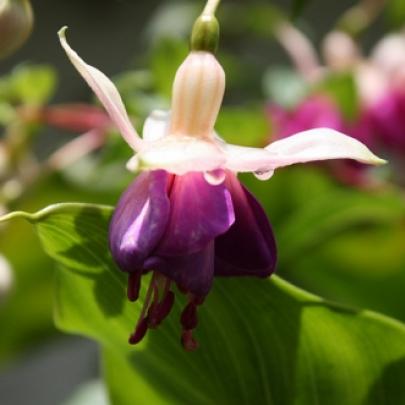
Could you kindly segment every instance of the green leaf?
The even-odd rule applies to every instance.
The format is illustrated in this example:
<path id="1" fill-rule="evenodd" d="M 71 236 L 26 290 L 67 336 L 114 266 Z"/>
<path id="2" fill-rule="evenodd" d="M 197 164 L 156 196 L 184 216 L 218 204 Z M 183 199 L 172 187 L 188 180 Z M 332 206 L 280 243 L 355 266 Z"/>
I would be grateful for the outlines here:
<path id="1" fill-rule="evenodd" d="M 10 214 L 2 219 L 23 218 L 35 224 L 46 251 L 63 266 L 57 276 L 57 295 L 55 319 L 61 329 L 96 338 L 104 348 L 104 368 L 113 404 L 208 404 L 212 403 L 231 404 L 259 403 L 272 404 L 328 404 L 332 405 L 397 404 L 399 399 L 405 397 L 405 325 L 382 316 L 366 311 L 354 311 L 328 303 L 317 297 L 298 289 L 277 277 L 266 280 L 247 278 L 216 279 L 213 289 L 199 312 L 200 323 L 195 334 L 201 347 L 194 353 L 183 352 L 179 342 L 179 314 L 184 301 L 178 297 L 173 312 L 158 330 L 151 330 L 141 344 L 132 347 L 127 344 L 128 333 L 132 331 L 141 307 L 141 302 L 129 303 L 125 300 L 126 277 L 113 264 L 107 248 L 107 233 L 111 207 L 85 204 L 59 204 L 47 208 L 36 214 L 18 213 Z M 145 293 L 147 280 L 143 281 L 141 296 Z"/>
<path id="2" fill-rule="evenodd" d="M 9 82 L 11 97 L 24 104 L 37 105 L 45 104 L 53 94 L 57 80 L 57 76 L 55 71 L 52 67 L 45 65 L 30 65 L 28 64 L 19 66 L 13 71 L 10 77 Z"/>
<path id="3" fill-rule="evenodd" d="M 394 189 L 367 191 L 344 187 L 336 182 L 326 171 L 322 171 L 313 166 L 296 166 L 276 173 L 268 184 L 256 180 L 249 176 L 244 179 L 250 190 L 258 197 L 268 213 L 277 237 L 279 256 L 278 270 L 280 275 L 303 288 L 307 289 L 326 298 L 359 308 L 369 308 L 405 322 L 405 302 L 401 299 L 405 280 L 405 228 L 403 219 L 405 214 L 405 204 L 401 192 Z"/>
<path id="4" fill-rule="evenodd" d="M 338 74 L 331 74 L 314 90 L 318 91 L 325 92 L 331 96 L 336 102 L 340 110 L 346 119 L 351 120 L 355 119 L 358 113 L 359 103 L 354 76 L 350 73 L 340 73 Z"/>
<path id="5" fill-rule="evenodd" d="M 256 146 L 264 144 L 270 132 L 269 124 L 264 107 L 262 105 L 258 107 L 246 107 L 242 108 L 238 107 L 224 107 L 222 108 L 215 126 L 217 131 L 223 139 L 231 143 L 248 146 Z"/>
<path id="6" fill-rule="evenodd" d="M 390 26 L 394 29 L 398 29 L 399 30 L 403 28 L 405 17 L 405 2 L 402 0 L 389 0 L 385 8 L 386 13 L 386 17 Z"/>
<path id="7" fill-rule="evenodd" d="M 106 142 L 102 150 L 97 154 L 84 156 L 73 164 L 63 169 L 62 175 L 71 183 L 80 188 L 88 191 L 101 192 L 113 192 L 119 195 L 126 186 L 130 183 L 133 178 L 133 174 L 126 170 L 125 165 L 131 156 L 131 151 L 127 145 L 117 133 L 111 133 Z"/>
<path id="8" fill-rule="evenodd" d="M 141 120 L 138 118 L 147 116 L 153 109 L 168 109 L 169 105 L 168 100 L 155 92 L 154 93 L 155 87 L 154 78 L 152 74 L 149 70 L 132 70 L 121 73 L 114 77 L 114 81 L 125 104 L 127 112 L 133 117 L 134 125 L 135 123 L 140 131 L 141 127 L 139 125 Z"/>
<path id="9" fill-rule="evenodd" d="M 52 315 L 54 287 L 54 278 L 55 262 L 43 253 L 39 240 L 29 223 L 22 221 L 11 221 L 0 224 L 0 251 L 9 261 L 12 267 L 15 281 L 12 289 L 6 299 L 0 303 L 0 368 L 28 351 L 33 351 L 36 347 L 45 345 L 58 334 L 53 322 Z M 46 176 L 40 181 L 29 192 L 25 192 L 23 196 L 13 203 L 13 207 L 25 210 L 33 210 L 51 203 L 74 198 L 79 201 L 91 200 L 96 197 L 94 193 L 90 193 L 88 189 L 80 191 L 66 182 L 58 175 Z M 116 201 L 117 195 L 105 196 L 98 193 L 97 198 L 109 202 Z"/>
<path id="10" fill-rule="evenodd" d="M 230 34 L 236 34 L 246 38 L 246 35 L 254 34 L 261 37 L 268 38 L 273 36 L 275 27 L 282 21 L 286 19 L 286 17 L 280 8 L 273 4 L 253 4 L 255 3 L 249 4 L 249 7 L 242 3 L 234 2 L 224 2 L 218 10 L 219 21 L 221 22 L 221 26 L 225 35 Z"/>
<path id="11" fill-rule="evenodd" d="M 405 243 L 405 228 L 403 222 L 405 207 L 402 195 L 391 190 L 372 194 L 350 189 L 343 189 L 335 186 L 318 193 L 314 186 L 309 200 L 301 190 L 301 202 L 297 201 L 293 211 L 278 224 L 278 239 L 280 247 L 279 264 L 283 276 L 327 298 L 337 300 L 358 307 L 367 307 L 405 321 L 405 303 L 398 298 L 402 295 L 402 287 L 405 282 L 405 251 L 403 247 Z"/>
<path id="12" fill-rule="evenodd" d="M 0 124 L 4 126 L 9 125 L 16 117 L 16 112 L 14 108 L 9 103 L 5 102 L 0 102 Z"/>
<path id="13" fill-rule="evenodd" d="M 280 244 L 285 247 L 282 260 L 294 259 L 326 242 L 329 238 L 348 230 L 361 226 L 369 228 L 374 225 L 399 222 L 404 214 L 405 206 L 397 196 L 389 194 L 376 195 L 372 196 L 355 190 L 336 189 L 324 194 L 314 195 L 312 199 L 305 199 L 305 203 L 291 215 L 283 224 L 279 237 Z"/>
<path id="14" fill-rule="evenodd" d="M 112 207 L 100 205 L 77 203 L 61 203 L 52 205 L 34 214 L 30 214 L 22 211 L 15 211 L 0 218 L 1 222 L 17 218 L 21 218 L 26 220 L 31 223 L 36 224 L 38 233 L 46 253 L 51 257 L 60 263 L 73 269 L 86 271 L 90 270 L 88 264 L 95 264 L 99 267 L 103 267 L 107 254 L 104 225 L 105 227 L 112 212 Z M 86 236 L 89 232 L 93 233 L 91 240 L 87 240 Z M 97 257 L 97 251 L 104 251 L 103 257 Z"/>
<path id="15" fill-rule="evenodd" d="M 156 88 L 160 93 L 170 99 L 172 89 L 172 85 L 177 69 L 184 60 L 188 53 L 188 46 L 185 41 L 172 39 L 163 39 L 157 43 L 152 51 L 151 60 L 151 66 Z"/>

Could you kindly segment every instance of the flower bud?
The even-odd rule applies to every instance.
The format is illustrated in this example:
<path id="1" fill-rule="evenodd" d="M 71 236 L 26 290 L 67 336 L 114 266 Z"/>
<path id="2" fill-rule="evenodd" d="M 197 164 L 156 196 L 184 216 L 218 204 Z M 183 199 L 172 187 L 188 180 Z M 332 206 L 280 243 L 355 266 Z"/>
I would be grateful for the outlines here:
<path id="1" fill-rule="evenodd" d="M 20 47 L 28 37 L 31 31 L 33 23 L 33 15 L 31 5 L 29 0 L 0 0 L 0 57 L 5 57 Z"/>
<path id="2" fill-rule="evenodd" d="M 0 255 L 0 303 L 1 303 L 8 293 L 13 283 L 13 276 L 12 269 L 9 263 L 3 255 Z"/>
<path id="3" fill-rule="evenodd" d="M 217 20 L 214 16 L 210 15 L 201 15 L 194 24 L 192 32 L 191 41 L 191 49 L 194 51 L 204 51 L 212 53 L 216 52 L 218 46 L 219 36 L 219 25 Z"/>
<path id="4" fill-rule="evenodd" d="M 386 75 L 393 84 L 397 84 L 402 87 L 405 81 L 405 34 L 402 33 L 398 34 L 391 34 L 386 36 L 378 42 L 371 56 L 371 59 L 374 64 L 382 73 Z"/>
<path id="5" fill-rule="evenodd" d="M 171 135 L 187 136 L 207 139 L 213 137 L 213 130 L 215 123 L 222 101 L 225 88 L 225 75 L 221 66 L 212 53 L 200 51 L 192 51 L 177 71 L 173 87 L 172 104 L 172 117 L 170 131 Z"/>
<path id="6" fill-rule="evenodd" d="M 353 67 L 360 59 L 360 52 L 354 40 L 347 34 L 341 31 L 331 31 L 325 38 L 322 45 L 323 56 L 327 65 L 332 69 L 336 71 L 345 71 Z"/>

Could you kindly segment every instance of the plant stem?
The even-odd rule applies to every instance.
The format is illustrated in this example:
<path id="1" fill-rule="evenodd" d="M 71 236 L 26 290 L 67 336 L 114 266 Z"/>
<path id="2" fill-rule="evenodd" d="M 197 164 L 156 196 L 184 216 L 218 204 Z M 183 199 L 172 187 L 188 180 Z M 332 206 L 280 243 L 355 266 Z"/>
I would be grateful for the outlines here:
<path id="1" fill-rule="evenodd" d="M 220 2 L 220 0 L 208 0 L 202 14 L 203 15 L 213 16 L 215 13 L 218 6 Z"/>

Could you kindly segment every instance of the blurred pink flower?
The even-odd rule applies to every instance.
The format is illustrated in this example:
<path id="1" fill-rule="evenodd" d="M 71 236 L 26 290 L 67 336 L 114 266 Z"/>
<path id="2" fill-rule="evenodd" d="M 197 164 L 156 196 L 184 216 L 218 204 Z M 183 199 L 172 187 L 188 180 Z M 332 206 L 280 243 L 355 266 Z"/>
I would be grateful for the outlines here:
<path id="1" fill-rule="evenodd" d="M 38 120 L 48 125 L 74 132 L 85 132 L 96 128 L 103 130 L 111 126 L 111 121 L 108 115 L 101 108 L 82 103 L 78 103 L 74 104 L 67 104 L 53 105 L 45 107 L 38 113 Z"/>
<path id="2" fill-rule="evenodd" d="M 339 110 L 333 101 L 325 95 L 315 95 L 306 99 L 294 109 L 288 110 L 276 104 L 270 104 L 268 108 L 268 113 L 271 120 L 272 128 L 276 139 L 281 139 L 289 136 L 297 132 L 312 129 L 318 127 L 325 127 L 334 129 L 340 131 L 344 131 L 344 124 L 342 116 Z"/>
<path id="3" fill-rule="evenodd" d="M 354 78 L 359 102 L 359 112 L 354 120 L 346 120 L 332 99 L 325 94 L 316 91 L 290 111 L 273 103 L 267 108 L 273 125 L 272 139 L 284 138 L 296 132 L 322 126 L 344 132 L 393 160 L 403 161 L 405 152 L 405 34 L 401 33 L 387 35 L 376 44 L 369 57 L 365 58 L 356 42 L 348 34 L 333 30 L 325 38 L 322 45 L 322 52 L 326 65 L 311 63 L 313 74 L 309 72 L 302 73 L 301 65 L 295 66 L 310 85 L 322 82 L 331 73 L 351 72 Z M 327 162 L 328 166 L 332 167 L 334 172 L 339 178 L 347 183 L 359 185 L 368 185 L 374 180 L 365 173 L 366 166 L 355 162 Z M 306 49 L 313 49 L 308 54 L 307 59 L 313 61 L 314 48 L 307 44 Z M 286 46 L 286 50 L 291 54 L 294 47 Z M 297 56 L 291 55 L 291 59 L 296 63 Z M 301 49 L 300 58 L 305 58 Z"/>

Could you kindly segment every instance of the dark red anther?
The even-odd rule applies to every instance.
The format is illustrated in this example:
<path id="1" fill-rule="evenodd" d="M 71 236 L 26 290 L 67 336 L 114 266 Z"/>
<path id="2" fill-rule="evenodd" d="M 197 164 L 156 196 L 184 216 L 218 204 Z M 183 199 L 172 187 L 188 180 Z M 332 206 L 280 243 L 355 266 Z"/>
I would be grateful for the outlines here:
<path id="1" fill-rule="evenodd" d="M 187 351 L 193 351 L 197 349 L 198 347 L 198 343 L 195 339 L 192 334 L 193 330 L 183 330 L 182 333 L 181 338 L 181 342 L 183 346 L 183 348 Z"/>
<path id="2" fill-rule="evenodd" d="M 146 333 L 148 328 L 148 317 L 141 319 L 137 326 L 134 333 L 129 337 L 129 343 L 132 344 L 136 344 L 140 342 L 142 340 Z"/>
<path id="3" fill-rule="evenodd" d="M 138 272 L 129 273 L 128 283 L 127 292 L 128 299 L 131 301 L 135 301 L 138 299 L 139 295 L 140 288 L 141 282 L 141 272 L 137 271 Z"/>
<path id="4" fill-rule="evenodd" d="M 184 329 L 189 330 L 193 329 L 198 325 L 197 307 L 195 303 L 193 302 L 189 302 L 182 312 L 180 320 L 182 325 Z"/>

